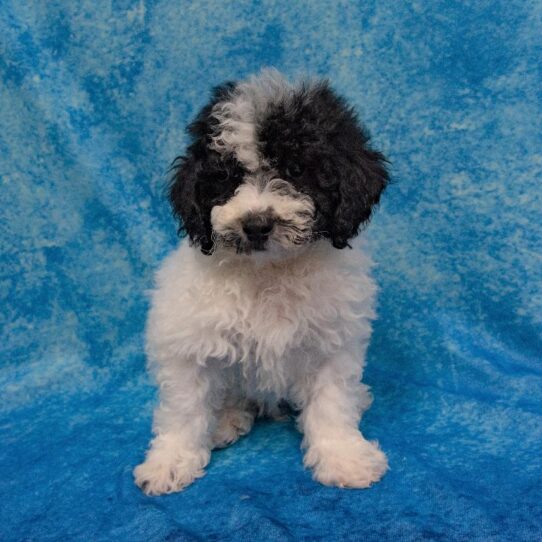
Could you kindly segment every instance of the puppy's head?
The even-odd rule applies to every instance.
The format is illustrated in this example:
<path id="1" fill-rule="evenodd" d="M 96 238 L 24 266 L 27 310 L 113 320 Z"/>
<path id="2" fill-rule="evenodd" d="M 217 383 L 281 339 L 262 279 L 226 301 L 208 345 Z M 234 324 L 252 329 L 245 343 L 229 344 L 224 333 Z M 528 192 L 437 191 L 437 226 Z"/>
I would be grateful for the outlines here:
<path id="1" fill-rule="evenodd" d="M 175 161 L 170 197 L 173 208 L 189 238 L 207 254 L 218 248 L 245 254 L 265 252 L 279 257 L 320 238 L 327 238 L 338 249 L 344 248 L 369 218 L 388 180 L 384 156 L 369 146 L 369 137 L 359 123 L 353 110 L 322 81 L 290 85 L 275 70 L 267 70 L 258 75 L 238 84 L 228 83 L 215 89 L 212 99 L 188 128 L 192 141 L 186 154 Z"/>

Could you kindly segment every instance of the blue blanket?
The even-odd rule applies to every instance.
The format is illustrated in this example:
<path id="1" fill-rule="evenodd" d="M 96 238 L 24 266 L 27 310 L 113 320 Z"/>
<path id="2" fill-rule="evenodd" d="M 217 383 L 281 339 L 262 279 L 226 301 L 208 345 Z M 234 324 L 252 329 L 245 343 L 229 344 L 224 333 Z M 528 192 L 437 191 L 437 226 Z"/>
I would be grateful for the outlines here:
<path id="1" fill-rule="evenodd" d="M 289 1 L 188 2 L 150 1 L 94 2 L 3 0 L 0 4 L 0 288 L 1 303 L 0 435 L 0 540 L 20 540 L 176 540 L 389 540 L 534 541 L 542 538 L 542 46 L 540 0 L 421 1 Z M 380 287 L 379 310 L 365 378 L 376 398 L 362 422 L 363 431 L 387 452 L 392 471 L 370 490 L 338 490 L 317 485 L 301 466 L 300 437 L 292 422 L 259 422 L 251 434 L 232 447 L 214 454 L 206 476 L 182 493 L 158 498 L 146 498 L 133 484 L 131 470 L 141 460 L 148 441 L 156 392 L 145 370 L 142 335 L 154 269 L 178 240 L 163 189 L 169 163 L 186 145 L 184 127 L 206 100 L 210 86 L 272 65 L 291 76 L 305 73 L 329 76 L 337 90 L 350 99 L 391 161 L 394 179 L 368 232 Z"/>

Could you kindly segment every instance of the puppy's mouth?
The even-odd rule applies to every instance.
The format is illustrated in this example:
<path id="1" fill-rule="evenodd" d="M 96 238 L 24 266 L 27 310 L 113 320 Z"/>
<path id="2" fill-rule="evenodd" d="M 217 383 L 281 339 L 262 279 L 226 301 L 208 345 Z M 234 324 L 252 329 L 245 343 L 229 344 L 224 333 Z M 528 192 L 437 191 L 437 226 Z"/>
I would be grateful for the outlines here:
<path id="1" fill-rule="evenodd" d="M 282 254 L 286 250 L 291 250 L 311 242 L 314 238 L 313 234 L 297 227 L 292 223 L 275 218 L 272 223 L 265 223 L 260 220 L 246 224 L 242 227 L 236 226 L 227 231 L 214 234 L 215 247 L 220 247 L 233 250 L 238 254 L 249 255 L 254 253 L 273 252 L 278 251 Z"/>
<path id="2" fill-rule="evenodd" d="M 238 237 L 235 243 L 236 252 L 239 254 L 249 255 L 254 252 L 265 252 L 268 248 L 268 239 L 263 239 L 249 240 Z"/>
<path id="3" fill-rule="evenodd" d="M 215 235 L 214 242 L 215 240 L 215 247 L 220 247 L 234 251 L 238 254 L 249 255 L 254 252 L 264 252 L 268 249 L 269 243 L 268 244 L 269 239 L 256 239 L 250 240 L 241 234 L 228 233 L 228 234 Z"/>
<path id="4" fill-rule="evenodd" d="M 267 240 L 252 240 L 254 241 L 249 241 L 247 244 L 247 248 L 251 251 L 255 251 L 259 252 L 264 251 L 266 250 Z"/>

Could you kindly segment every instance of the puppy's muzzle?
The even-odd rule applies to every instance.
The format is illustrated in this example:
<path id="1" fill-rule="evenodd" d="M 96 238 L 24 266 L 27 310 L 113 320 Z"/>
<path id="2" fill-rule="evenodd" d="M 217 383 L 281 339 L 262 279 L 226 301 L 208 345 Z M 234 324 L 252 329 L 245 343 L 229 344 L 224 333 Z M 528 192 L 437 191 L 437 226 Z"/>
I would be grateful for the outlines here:
<path id="1" fill-rule="evenodd" d="M 265 250 L 265 245 L 274 228 L 275 220 L 271 217 L 267 215 L 251 215 L 242 220 L 242 229 L 252 249 L 259 251 Z"/>

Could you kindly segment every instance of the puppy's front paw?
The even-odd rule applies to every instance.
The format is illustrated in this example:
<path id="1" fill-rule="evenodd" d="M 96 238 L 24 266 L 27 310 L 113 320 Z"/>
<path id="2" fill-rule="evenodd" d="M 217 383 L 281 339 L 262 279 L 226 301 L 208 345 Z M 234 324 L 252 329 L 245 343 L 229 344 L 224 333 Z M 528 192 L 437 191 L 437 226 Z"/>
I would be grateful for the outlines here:
<path id="1" fill-rule="evenodd" d="M 308 447 L 304 460 L 305 466 L 313 468 L 313 475 L 315 479 L 325 485 L 346 488 L 366 488 L 379 481 L 388 469 L 387 459 L 385 455 L 376 444 L 359 437 L 345 440 L 327 440 L 323 443 L 312 445 Z"/>
<path id="2" fill-rule="evenodd" d="M 195 479 L 204 475 L 204 468 L 208 462 L 210 455 L 209 451 L 203 448 L 195 451 L 171 446 L 161 446 L 162 442 L 156 443 L 159 438 L 154 441 L 152 448 L 148 453 L 145 461 L 134 469 L 135 484 L 147 495 L 155 496 L 179 491 L 191 484 Z"/>

